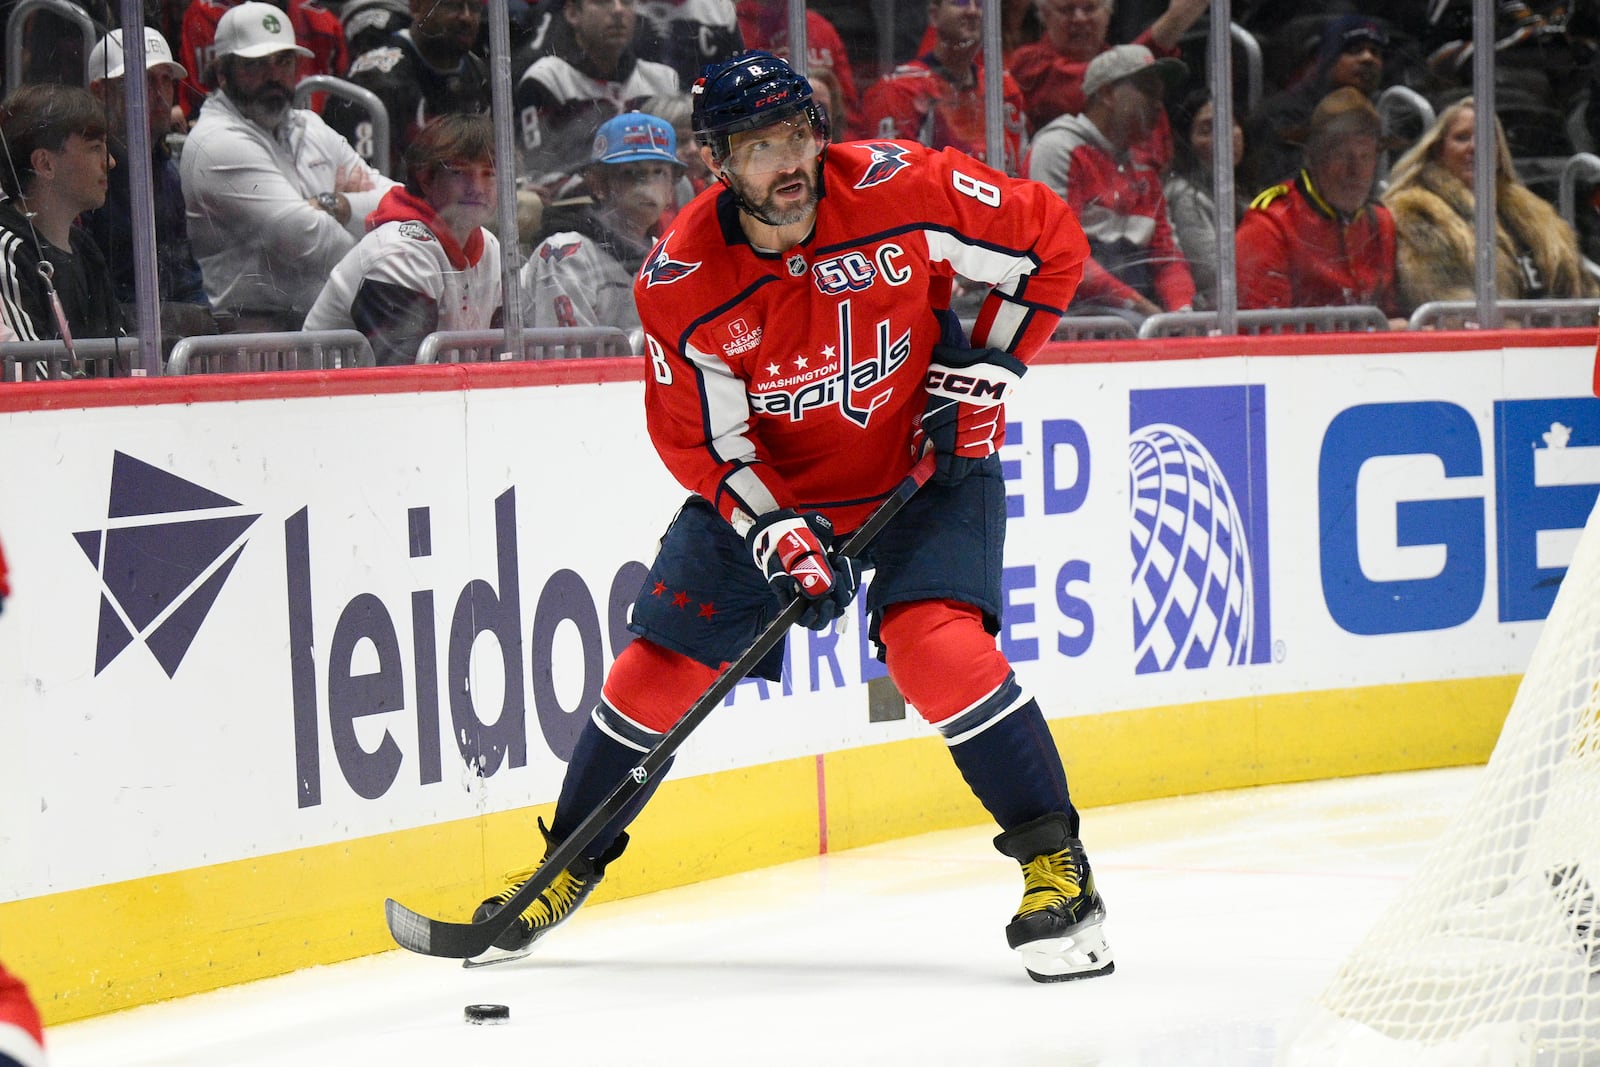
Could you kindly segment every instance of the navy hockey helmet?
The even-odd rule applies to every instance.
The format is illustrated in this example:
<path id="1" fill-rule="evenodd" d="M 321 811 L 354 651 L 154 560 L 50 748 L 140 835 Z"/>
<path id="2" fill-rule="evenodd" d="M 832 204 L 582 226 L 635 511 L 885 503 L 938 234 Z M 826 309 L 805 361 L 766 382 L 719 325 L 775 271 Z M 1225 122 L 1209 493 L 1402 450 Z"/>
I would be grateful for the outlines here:
<path id="1" fill-rule="evenodd" d="M 719 162 L 729 154 L 729 140 L 733 134 L 765 126 L 797 114 L 805 113 L 820 138 L 825 141 L 828 134 L 827 117 L 814 100 L 811 84 L 782 59 L 767 52 L 750 50 L 706 67 L 692 87 L 692 129 L 697 143 L 708 147 Z"/>

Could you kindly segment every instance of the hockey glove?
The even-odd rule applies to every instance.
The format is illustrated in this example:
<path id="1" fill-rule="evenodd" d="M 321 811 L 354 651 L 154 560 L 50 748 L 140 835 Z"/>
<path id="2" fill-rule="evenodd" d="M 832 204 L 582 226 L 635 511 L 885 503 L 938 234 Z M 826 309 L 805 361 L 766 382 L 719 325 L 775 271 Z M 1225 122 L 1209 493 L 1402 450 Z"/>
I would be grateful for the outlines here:
<path id="1" fill-rule="evenodd" d="M 761 516 L 747 532 L 746 541 L 756 564 L 776 591 L 785 598 L 802 597 L 808 602 L 799 620 L 802 625 L 814 630 L 824 629 L 845 610 L 856 593 L 860 573 L 857 561 L 843 556 L 830 557 L 833 525 L 820 513 L 810 512 L 801 515 L 790 509 L 780 509 Z"/>
<path id="2" fill-rule="evenodd" d="M 926 381 L 927 400 L 924 411 L 915 422 L 913 436 L 913 458 L 919 458 L 931 447 L 937 456 L 937 468 L 932 480 L 945 486 L 957 483 L 1004 443 L 1005 404 L 1027 368 L 1017 357 L 998 349 L 973 349 L 936 343 Z"/>

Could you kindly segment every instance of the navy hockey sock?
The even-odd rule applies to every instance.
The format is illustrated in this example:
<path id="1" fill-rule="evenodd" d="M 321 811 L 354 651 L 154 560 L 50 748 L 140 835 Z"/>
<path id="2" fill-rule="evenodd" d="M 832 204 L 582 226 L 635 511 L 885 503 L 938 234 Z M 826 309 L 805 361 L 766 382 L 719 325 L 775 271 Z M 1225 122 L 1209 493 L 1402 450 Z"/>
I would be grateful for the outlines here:
<path id="1" fill-rule="evenodd" d="M 1071 837 L 1078 835 L 1079 815 L 1071 803 L 1064 769 L 1052 736 L 1035 700 L 1027 698 L 1013 679 L 1009 679 L 992 696 L 970 710 L 939 725 L 950 746 L 951 754 L 965 781 L 1004 831 L 1053 812 L 1066 813 Z"/>
<path id="2" fill-rule="evenodd" d="M 581 733 L 565 776 L 550 831 L 555 841 L 564 841 L 588 815 L 602 804 L 613 788 L 631 772 L 661 736 L 625 719 L 602 701 Z M 586 857 L 597 860 L 641 811 L 672 766 L 670 758 L 652 781 L 609 822 L 583 852 Z"/>

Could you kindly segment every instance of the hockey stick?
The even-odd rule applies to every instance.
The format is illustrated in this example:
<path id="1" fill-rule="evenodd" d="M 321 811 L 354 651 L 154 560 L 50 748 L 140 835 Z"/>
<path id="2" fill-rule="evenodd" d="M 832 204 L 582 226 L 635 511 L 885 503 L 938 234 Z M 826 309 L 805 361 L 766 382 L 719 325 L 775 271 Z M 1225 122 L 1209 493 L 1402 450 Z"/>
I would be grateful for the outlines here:
<path id="1" fill-rule="evenodd" d="M 572 863 L 614 817 L 636 797 L 689 736 L 739 682 L 781 640 L 803 612 L 806 602 L 798 597 L 783 608 L 741 656 L 727 667 L 706 691 L 640 762 L 544 861 L 531 878 L 523 884 L 497 913 L 475 922 L 454 922 L 432 919 L 410 910 L 392 898 L 385 903 L 386 921 L 394 940 L 402 947 L 420 954 L 467 960 L 483 954 L 541 893 Z M 838 550 L 845 556 L 860 555 L 933 473 L 936 461 L 930 451 Z"/>

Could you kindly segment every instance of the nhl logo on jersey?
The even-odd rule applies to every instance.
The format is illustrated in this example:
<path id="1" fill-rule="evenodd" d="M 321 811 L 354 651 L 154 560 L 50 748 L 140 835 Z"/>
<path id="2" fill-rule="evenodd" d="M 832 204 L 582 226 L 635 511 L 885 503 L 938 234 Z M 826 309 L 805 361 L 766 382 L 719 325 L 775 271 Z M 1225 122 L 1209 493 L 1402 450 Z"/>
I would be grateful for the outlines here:
<path id="1" fill-rule="evenodd" d="M 792 255 L 787 259 L 786 264 L 789 273 L 791 277 L 799 277 L 804 275 L 807 271 L 807 265 L 803 255 L 797 253 Z"/>
<path id="2" fill-rule="evenodd" d="M 420 222 L 413 220 L 407 220 L 400 224 L 399 231 L 402 235 L 419 241 L 426 242 L 434 240 L 434 236 L 427 226 Z"/>

